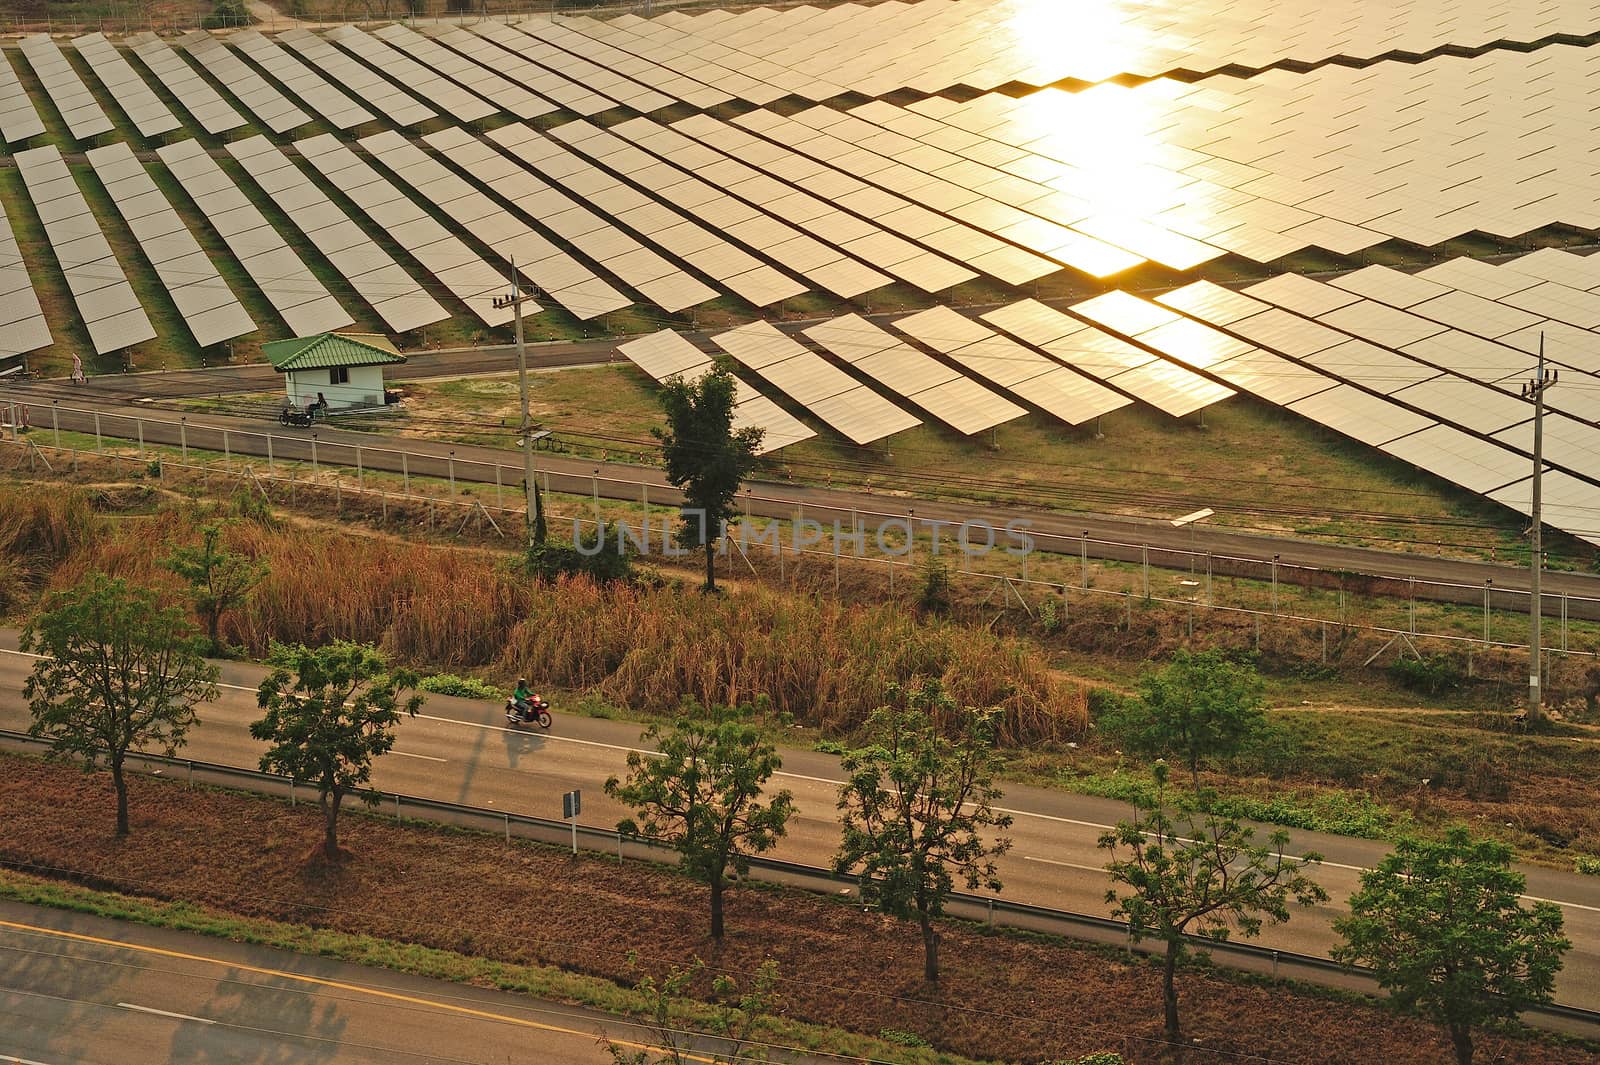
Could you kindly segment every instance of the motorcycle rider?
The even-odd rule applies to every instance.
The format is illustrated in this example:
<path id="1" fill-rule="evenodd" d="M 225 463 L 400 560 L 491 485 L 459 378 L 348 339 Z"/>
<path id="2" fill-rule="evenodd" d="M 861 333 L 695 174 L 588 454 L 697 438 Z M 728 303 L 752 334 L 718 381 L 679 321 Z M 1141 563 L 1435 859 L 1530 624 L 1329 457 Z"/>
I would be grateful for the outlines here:
<path id="1" fill-rule="evenodd" d="M 525 678 L 518 678 L 512 694 L 512 698 L 515 711 L 522 720 L 530 720 L 532 716 L 531 698 L 533 694 L 527 686 Z"/>

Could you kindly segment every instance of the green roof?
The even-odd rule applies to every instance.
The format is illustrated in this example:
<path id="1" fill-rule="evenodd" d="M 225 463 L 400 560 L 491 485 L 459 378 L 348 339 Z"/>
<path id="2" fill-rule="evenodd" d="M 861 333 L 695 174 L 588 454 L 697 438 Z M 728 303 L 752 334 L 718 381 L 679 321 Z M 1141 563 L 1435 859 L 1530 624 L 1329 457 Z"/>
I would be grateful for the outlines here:
<path id="1" fill-rule="evenodd" d="M 270 342 L 262 345 L 263 352 L 274 368 L 280 372 L 336 367 L 350 367 L 404 363 L 406 359 L 385 336 L 378 334 L 346 333 L 329 332 L 318 335 Z"/>

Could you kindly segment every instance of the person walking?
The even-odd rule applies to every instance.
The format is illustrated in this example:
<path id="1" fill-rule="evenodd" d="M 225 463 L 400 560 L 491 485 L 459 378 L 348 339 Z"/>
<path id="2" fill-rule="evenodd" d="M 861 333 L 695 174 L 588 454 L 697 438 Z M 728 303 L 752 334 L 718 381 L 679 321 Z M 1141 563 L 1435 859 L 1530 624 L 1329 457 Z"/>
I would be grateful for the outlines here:
<path id="1" fill-rule="evenodd" d="M 85 378 L 82 361 L 77 352 L 72 352 L 72 366 L 71 381 L 75 384 L 81 384 L 85 383 Z"/>

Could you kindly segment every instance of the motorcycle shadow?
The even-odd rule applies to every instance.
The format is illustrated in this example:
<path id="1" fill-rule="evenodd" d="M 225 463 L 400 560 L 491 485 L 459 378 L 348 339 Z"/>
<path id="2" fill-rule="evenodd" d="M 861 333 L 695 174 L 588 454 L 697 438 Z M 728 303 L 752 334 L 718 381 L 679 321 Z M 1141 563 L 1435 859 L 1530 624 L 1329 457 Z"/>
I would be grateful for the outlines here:
<path id="1" fill-rule="evenodd" d="M 507 725 L 503 729 L 501 734 L 506 748 L 508 768 L 516 769 L 520 758 L 524 755 L 533 755 L 543 750 L 547 743 L 542 735 L 527 730 L 527 728 Z"/>

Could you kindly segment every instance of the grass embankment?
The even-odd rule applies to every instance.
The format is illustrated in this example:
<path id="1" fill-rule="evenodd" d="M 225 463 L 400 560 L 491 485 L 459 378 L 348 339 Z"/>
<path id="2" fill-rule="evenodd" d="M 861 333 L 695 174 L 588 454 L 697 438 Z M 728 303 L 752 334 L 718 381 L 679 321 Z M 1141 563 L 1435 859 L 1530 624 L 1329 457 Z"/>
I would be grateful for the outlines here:
<path id="1" fill-rule="evenodd" d="M 964 437 L 927 424 L 867 448 L 854 447 L 829 434 L 786 448 L 769 459 L 770 473 L 804 482 L 909 491 L 936 498 L 1015 501 L 1037 506 L 1171 518 L 1204 504 L 1218 511 L 1208 522 L 1376 547 L 1512 559 L 1526 554 L 1519 521 L 1501 508 L 1275 407 L 1240 396 L 1206 411 L 1205 428 L 1133 406 L 1106 416 L 1098 425 L 1071 429 L 1039 416 L 1024 417 L 977 437 Z M 650 430 L 663 424 L 652 383 L 628 364 L 538 374 L 530 387 L 535 418 L 571 446 L 609 455 L 656 452 Z M 517 419 L 518 393 L 514 376 L 409 383 L 411 419 L 394 425 L 408 434 L 472 442 L 502 442 L 484 436 Z M 1557 564 L 1592 565 L 1594 549 L 1562 537 L 1552 551 Z"/>
<path id="2" fill-rule="evenodd" d="M 630 951 L 652 972 L 700 956 L 720 970 L 746 975 L 770 957 L 780 964 L 787 1036 L 806 1039 L 795 1021 L 871 1034 L 895 1029 L 957 1054 L 1031 1062 L 1113 1049 L 1147 1062 L 1160 1029 L 1160 971 L 1121 952 L 1037 936 L 990 933 L 976 926 L 949 924 L 943 930 L 941 982 L 933 988 L 920 981 L 920 938 L 914 924 L 868 915 L 849 903 L 779 889 L 746 886 L 728 897 L 728 936 L 719 947 L 707 938 L 705 893 L 668 868 L 585 855 L 575 860 L 556 848 L 360 815 L 348 818 L 341 835 L 357 858 L 336 872 L 308 871 L 301 859 L 319 831 L 315 808 L 140 777 L 131 781 L 133 834 L 121 842 L 112 837 L 106 794 L 71 767 L 6 755 L 0 761 L 0 860 L 9 866 L 136 897 L 131 916 L 198 925 L 244 938 L 265 934 L 287 945 L 340 951 L 357 960 L 627 1008 L 627 995 L 529 966 L 545 966 L 621 984 L 631 981 Z M 1343 997 L 1196 969 L 1181 977 L 1186 1029 L 1208 1049 L 1294 1062 L 1437 1063 L 1449 1053 L 1437 1029 Z M 1487 1036 L 1482 1053 L 1497 1060 L 1558 1065 L 1592 1060 L 1590 1050 L 1554 1042 Z M 925 1061 L 930 1055 L 879 1046 L 884 1060 Z"/>

